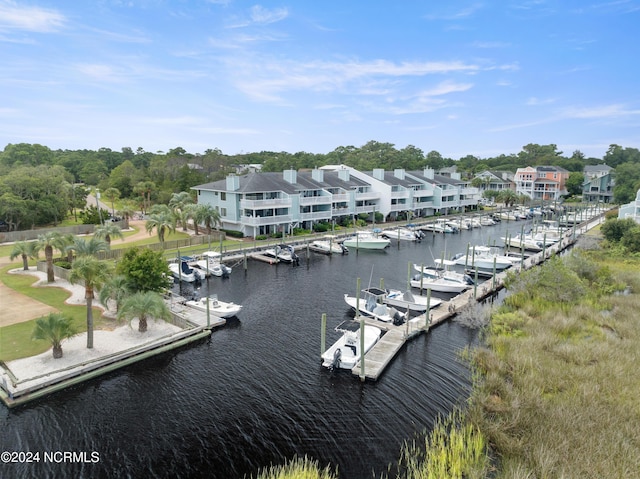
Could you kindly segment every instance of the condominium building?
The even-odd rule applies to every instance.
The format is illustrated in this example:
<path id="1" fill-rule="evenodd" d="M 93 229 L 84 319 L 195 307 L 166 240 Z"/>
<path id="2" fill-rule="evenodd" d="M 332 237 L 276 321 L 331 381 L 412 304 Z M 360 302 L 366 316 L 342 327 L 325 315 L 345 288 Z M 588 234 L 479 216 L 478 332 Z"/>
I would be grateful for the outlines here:
<path id="1" fill-rule="evenodd" d="M 385 220 L 403 217 L 429 216 L 438 211 L 445 213 L 477 207 L 479 196 L 478 190 L 457 179 L 440 177 L 428 169 L 421 171 L 408 171 L 397 169 L 391 172 L 379 168 L 369 172 L 361 172 L 345 165 L 335 165 L 309 171 L 286 170 L 280 173 L 262 172 L 253 172 L 243 175 L 229 175 L 226 179 L 192 187 L 197 193 L 197 203 L 209 204 L 217 209 L 221 217 L 222 228 L 242 232 L 246 237 L 292 231 L 296 227 L 310 229 L 315 222 L 338 222 L 345 217 L 353 218 L 363 213 L 371 217 L 379 212 Z"/>

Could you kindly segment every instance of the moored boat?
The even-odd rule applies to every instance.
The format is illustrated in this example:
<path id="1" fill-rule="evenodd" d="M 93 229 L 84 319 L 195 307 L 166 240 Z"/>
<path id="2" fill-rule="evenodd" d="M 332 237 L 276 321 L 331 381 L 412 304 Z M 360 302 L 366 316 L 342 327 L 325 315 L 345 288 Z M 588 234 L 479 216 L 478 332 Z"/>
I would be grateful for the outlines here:
<path id="1" fill-rule="evenodd" d="M 366 325 L 362 328 L 358 321 L 349 320 L 342 323 L 335 328 L 336 331 L 344 333 L 339 339 L 321 355 L 322 365 L 327 368 L 332 369 L 338 368 L 343 369 L 353 369 L 362 356 L 374 346 L 379 339 L 382 333 L 381 329 L 370 325 Z M 364 331 L 364 336 L 361 338 L 362 331 Z M 364 342 L 364 349 L 361 348 Z"/>
<path id="2" fill-rule="evenodd" d="M 207 311 L 207 300 L 209 303 L 209 311 L 211 315 L 225 319 L 235 316 L 241 311 L 242 306 L 231 302 L 220 301 L 215 294 L 213 296 L 197 299 L 189 300 L 184 303 L 187 306 L 200 311 Z"/>
<path id="3" fill-rule="evenodd" d="M 372 232 L 358 232 L 356 235 L 344 240 L 343 244 L 349 248 L 362 249 L 382 250 L 390 245 L 390 240 L 378 236 Z"/>

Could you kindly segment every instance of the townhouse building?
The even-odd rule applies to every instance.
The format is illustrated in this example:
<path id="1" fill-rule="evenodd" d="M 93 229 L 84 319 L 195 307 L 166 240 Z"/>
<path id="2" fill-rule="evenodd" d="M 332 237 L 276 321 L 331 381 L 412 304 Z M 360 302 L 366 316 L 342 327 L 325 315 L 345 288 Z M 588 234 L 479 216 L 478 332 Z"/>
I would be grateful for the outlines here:
<path id="1" fill-rule="evenodd" d="M 613 188 L 614 184 L 613 175 L 613 168 L 604 164 L 602 165 L 589 165 L 585 166 L 583 171 L 584 177 L 584 181 L 582 187 L 582 192 L 583 200 L 589 202 L 594 202 L 611 203 L 613 196 Z"/>
<path id="2" fill-rule="evenodd" d="M 284 231 L 288 233 L 295 227 L 309 229 L 317 222 L 339 222 L 345 217 L 353 218 L 364 213 L 371 217 L 376 213 L 382 214 L 385 220 L 403 217 L 430 216 L 437 212 L 448 213 L 452 211 L 475 208 L 480 197 L 479 191 L 458 179 L 440 177 L 431 170 L 415 171 L 375 169 L 369 172 L 362 172 L 344 165 L 331 165 L 309 171 L 286 170 L 280 173 L 262 172 L 251 172 L 244 175 L 229 175 L 226 179 L 192 187 L 197 193 L 197 202 L 212 205 L 221 214 L 222 228 L 241 232 L 246 236 L 267 235 Z"/>
<path id="3" fill-rule="evenodd" d="M 478 183 L 481 194 L 485 191 L 493 191 L 498 192 L 509 189 L 515 191 L 516 187 L 514 180 L 514 173 L 507 171 L 499 171 L 485 170 L 475 175 L 475 178 L 481 179 Z"/>
<path id="4" fill-rule="evenodd" d="M 620 206 L 618 214 L 618 219 L 625 219 L 629 218 L 632 219 L 638 223 L 640 223 L 640 188 L 637 192 L 635 200 L 627 204 Z"/>
<path id="5" fill-rule="evenodd" d="M 535 200 L 558 200 L 563 195 L 567 195 L 566 184 L 569 174 L 567 170 L 560 167 L 552 166 L 539 166 L 535 167 L 518 168 L 514 176 L 514 180 L 516 187 L 516 193 L 526 195 Z"/>

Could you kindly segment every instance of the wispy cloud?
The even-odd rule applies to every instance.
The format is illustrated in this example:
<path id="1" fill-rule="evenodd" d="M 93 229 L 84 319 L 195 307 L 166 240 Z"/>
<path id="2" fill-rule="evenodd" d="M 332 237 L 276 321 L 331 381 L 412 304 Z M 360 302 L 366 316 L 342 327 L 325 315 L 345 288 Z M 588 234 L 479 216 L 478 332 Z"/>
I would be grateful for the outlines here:
<path id="1" fill-rule="evenodd" d="M 58 31 L 66 24 L 66 17 L 57 11 L 38 7 L 20 5 L 12 1 L 4 0 L 0 0 L 0 31 L 16 30 L 43 33 L 48 33 Z"/>
<path id="2" fill-rule="evenodd" d="M 550 98 L 542 99 L 535 97 L 531 97 L 526 100 L 526 105 L 531 106 L 535 106 L 548 105 L 556 102 L 555 98 Z"/>
<path id="3" fill-rule="evenodd" d="M 636 109 L 629 109 L 625 106 L 621 104 L 614 104 L 610 105 L 607 105 L 591 107 L 583 107 L 579 108 L 575 107 L 570 107 L 563 110 L 562 115 L 566 118 L 591 119 L 608 118 L 616 118 L 629 116 L 640 115 L 640 110 Z"/>
<path id="4" fill-rule="evenodd" d="M 255 5 L 250 8 L 246 15 L 241 17 L 237 16 L 233 17 L 230 22 L 229 28 L 241 28 L 253 25 L 265 25 L 275 23 L 285 19 L 289 16 L 289 12 L 287 8 L 281 8 L 269 9 L 259 5 Z"/>
<path id="5" fill-rule="evenodd" d="M 441 12 L 425 15 L 425 18 L 429 20 L 459 20 L 471 17 L 478 11 L 484 7 L 481 3 L 476 3 L 460 9 L 456 10 L 450 10 L 446 12 Z"/>

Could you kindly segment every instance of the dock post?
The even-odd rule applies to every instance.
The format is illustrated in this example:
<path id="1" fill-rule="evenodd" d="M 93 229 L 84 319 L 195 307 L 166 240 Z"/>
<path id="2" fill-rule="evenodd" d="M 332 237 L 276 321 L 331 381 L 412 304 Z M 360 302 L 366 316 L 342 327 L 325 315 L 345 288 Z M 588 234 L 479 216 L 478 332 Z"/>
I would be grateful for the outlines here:
<path id="1" fill-rule="evenodd" d="M 474 299 L 477 299 L 477 291 L 478 273 L 478 268 L 476 264 L 475 268 L 474 287 Z"/>
<path id="2" fill-rule="evenodd" d="M 247 254 L 246 250 L 243 250 L 243 265 L 245 272 L 246 272 L 248 268 L 247 259 Z"/>
<path id="3" fill-rule="evenodd" d="M 493 269 L 492 284 L 492 288 L 495 292 L 496 284 L 496 258 L 494 255 L 493 262 Z"/>
<path id="4" fill-rule="evenodd" d="M 431 288 L 427 288 L 427 303 L 426 307 L 427 307 L 425 314 L 425 330 L 428 330 L 430 326 L 430 312 Z"/>
<path id="5" fill-rule="evenodd" d="M 420 287 L 420 293 L 421 295 L 423 290 L 424 276 L 424 264 L 421 264 L 421 270 Z"/>
<path id="6" fill-rule="evenodd" d="M 380 284 L 380 289 L 384 291 L 384 278 L 381 277 L 380 279 L 379 286 Z"/>
<path id="7" fill-rule="evenodd" d="M 326 338 L 326 323 L 327 317 L 326 313 L 322 313 L 321 324 L 321 355 L 325 352 Z"/>
<path id="8" fill-rule="evenodd" d="M 546 231 L 543 236 L 543 261 L 546 260 Z"/>
<path id="9" fill-rule="evenodd" d="M 209 296 L 207 296 L 206 301 L 206 311 L 207 325 L 207 329 L 210 329 L 210 301 Z"/>
<path id="10" fill-rule="evenodd" d="M 366 377 L 365 374 L 365 354 L 364 350 L 365 338 L 365 322 L 364 317 L 360 317 L 360 381 L 364 381 Z"/>
<path id="11" fill-rule="evenodd" d="M 470 243 L 468 242 L 466 251 L 465 262 L 465 270 L 466 272 L 468 267 L 469 251 L 470 247 Z M 474 252 L 475 250 L 475 244 L 474 246 Z"/>

